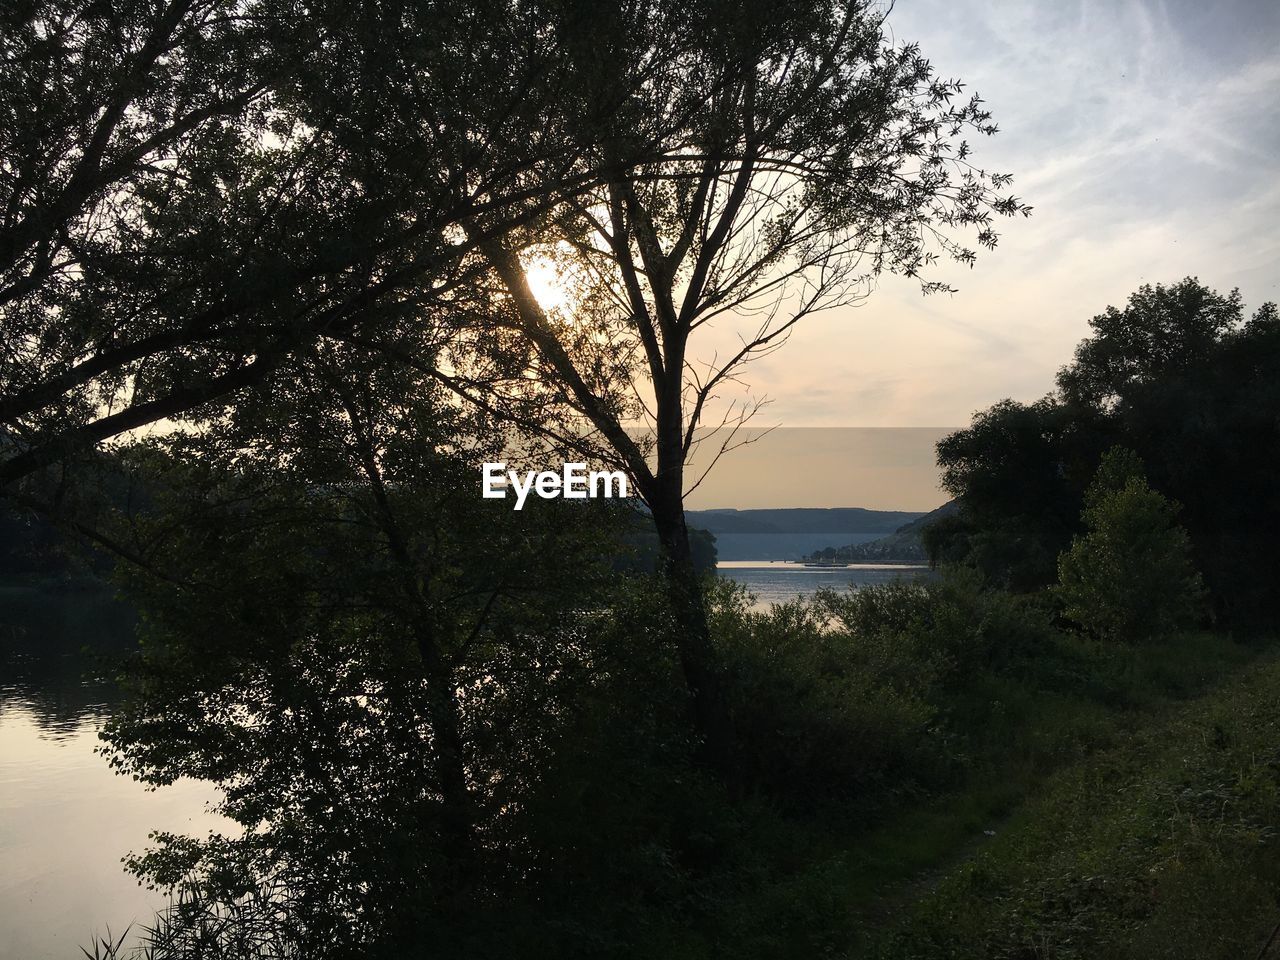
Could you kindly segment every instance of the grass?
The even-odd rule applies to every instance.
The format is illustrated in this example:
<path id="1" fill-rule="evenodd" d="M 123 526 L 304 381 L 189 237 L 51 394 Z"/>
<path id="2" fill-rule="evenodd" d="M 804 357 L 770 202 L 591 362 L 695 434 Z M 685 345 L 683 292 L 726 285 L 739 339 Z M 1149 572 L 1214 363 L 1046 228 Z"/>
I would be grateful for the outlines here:
<path id="1" fill-rule="evenodd" d="M 1276 849 L 1275 825 L 1280 823 L 1280 657 L 1267 656 L 1215 691 L 1167 711 L 1152 722 L 1117 731 L 1115 744 L 1053 774 L 981 851 L 952 867 L 907 910 L 908 918 L 893 931 L 864 937 L 860 955 L 896 960 L 969 957 L 1119 960 L 1193 957 L 1206 960 L 1257 956 L 1280 917 L 1280 856 Z"/>
<path id="2" fill-rule="evenodd" d="M 1272 855 L 1266 817 L 1280 823 L 1280 810 L 1268 807 L 1207 823 L 1199 812 L 1157 855 L 1122 841 L 1130 834 L 1156 838 L 1177 816 L 1180 789 L 1203 807 L 1219 791 L 1230 812 L 1240 799 L 1227 788 L 1233 763 L 1257 780 L 1280 772 L 1280 716 L 1280 663 L 1257 644 L 1241 644 L 1224 635 L 1193 632 L 1147 648 L 1104 649 L 1068 636 L 1030 662 L 966 681 L 946 701 L 939 722 L 963 734 L 950 742 L 964 775 L 948 789 L 903 800 L 871 819 L 827 807 L 808 819 L 790 818 L 785 825 L 761 815 L 756 829 L 761 863 L 791 862 L 794 872 L 775 874 L 720 911 L 716 920 L 645 955 L 701 958 L 727 952 L 752 957 L 985 958 L 1252 957 L 1279 916 L 1276 885 L 1263 871 L 1226 883 L 1227 866 L 1246 849 L 1264 861 Z M 1210 942 L 1178 954 L 1191 935 L 1184 922 L 1176 938 L 1130 925 L 1135 893 L 1157 868 L 1178 879 L 1179 898 L 1193 902 L 1201 885 L 1232 892 L 1203 902 L 1199 911 L 1178 908 L 1203 922 Z M 1250 718 L 1224 754 L 1212 745 L 1234 715 Z M 1216 830 L 1221 843 L 1197 846 L 1197 836 Z M 1151 924 L 1169 923 L 1152 914 Z"/>

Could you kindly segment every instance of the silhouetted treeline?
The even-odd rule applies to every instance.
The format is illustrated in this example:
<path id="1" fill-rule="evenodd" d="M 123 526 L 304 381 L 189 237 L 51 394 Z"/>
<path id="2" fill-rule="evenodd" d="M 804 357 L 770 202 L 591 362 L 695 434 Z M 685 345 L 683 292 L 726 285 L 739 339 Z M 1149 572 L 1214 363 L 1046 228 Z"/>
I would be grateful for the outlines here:
<path id="1" fill-rule="evenodd" d="M 1222 295 L 1189 278 L 1173 285 L 1142 286 L 1123 308 L 1112 307 L 1090 320 L 1093 334 L 1079 345 L 1074 361 L 1059 372 L 1057 390 L 1032 405 L 1005 400 L 976 416 L 972 425 L 938 443 L 944 486 L 961 502 L 961 514 L 934 525 L 928 537 L 934 560 L 971 563 L 995 583 L 1017 590 L 1033 590 L 1056 580 L 1058 556 L 1083 529 L 1080 518 L 1086 490 L 1105 451 L 1119 444 L 1138 453 L 1151 486 L 1182 506 L 1177 516 L 1192 538 L 1194 560 L 1210 588 L 1215 616 L 1222 625 L 1251 629 L 1275 625 L 1280 616 L 1280 486 L 1280 318 L 1269 303 L 1246 319 L 1239 292 Z"/>

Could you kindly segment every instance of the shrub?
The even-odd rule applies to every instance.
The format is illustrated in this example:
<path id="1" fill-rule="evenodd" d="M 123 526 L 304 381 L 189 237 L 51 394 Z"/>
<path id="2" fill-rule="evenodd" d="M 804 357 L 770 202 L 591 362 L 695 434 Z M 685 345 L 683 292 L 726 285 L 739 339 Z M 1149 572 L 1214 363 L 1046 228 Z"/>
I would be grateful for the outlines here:
<path id="1" fill-rule="evenodd" d="M 841 594 L 830 591 L 819 592 L 814 602 L 821 615 L 855 637 L 863 656 L 876 658 L 882 671 L 909 671 L 932 686 L 953 688 L 983 672 L 1003 670 L 1014 662 L 1041 654 L 1051 641 L 1052 633 L 1048 616 L 1035 599 L 985 587 L 980 575 L 970 568 L 947 568 L 940 579 L 921 583 L 895 583 Z"/>
<path id="2" fill-rule="evenodd" d="M 933 710 L 926 701 L 920 677 L 913 671 L 895 671 L 861 645 L 851 632 L 828 629 L 815 606 L 799 601 L 773 607 L 769 613 L 747 611 L 739 593 L 723 592 L 717 599 L 714 622 L 739 748 L 739 760 L 746 785 L 777 798 L 802 803 L 831 797 L 864 799 L 892 791 L 913 780 L 919 769 L 927 766 Z"/>
<path id="3" fill-rule="evenodd" d="M 1100 638 L 1131 643 L 1190 626 L 1204 611 L 1205 588 L 1192 564 L 1190 538 L 1176 523 L 1177 506 L 1146 484 L 1139 459 L 1130 452 L 1116 447 L 1105 456 L 1087 496 L 1083 516 L 1088 532 L 1059 558 L 1059 584 L 1057 590 L 1066 617 Z"/>
<path id="4" fill-rule="evenodd" d="M 768 613 L 749 612 L 740 593 L 724 588 L 715 600 L 713 622 L 739 742 L 739 760 L 748 784 L 773 796 L 809 802 L 823 797 L 858 798 L 862 810 L 923 787 L 933 787 L 954 772 L 954 733 L 946 719 L 959 708 L 977 679 L 1032 660 L 1053 642 L 1047 613 L 1025 598 L 983 588 L 975 571 L 956 570 L 933 582 L 900 582 L 841 593 L 822 591 L 814 599 L 774 606 Z M 988 711 L 990 703 L 964 705 L 966 713 Z"/>

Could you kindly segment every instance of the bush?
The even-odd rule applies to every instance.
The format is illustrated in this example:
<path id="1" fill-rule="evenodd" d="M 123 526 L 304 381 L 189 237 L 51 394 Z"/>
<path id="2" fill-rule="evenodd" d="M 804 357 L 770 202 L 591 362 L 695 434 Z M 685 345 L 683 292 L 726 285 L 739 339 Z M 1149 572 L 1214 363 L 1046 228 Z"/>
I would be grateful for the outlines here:
<path id="1" fill-rule="evenodd" d="M 910 670 L 930 684 L 952 689 L 981 673 L 1000 670 L 1042 653 L 1054 637 L 1048 614 L 1036 600 L 985 587 L 980 575 L 969 568 L 947 568 L 940 579 L 921 583 L 897 583 L 840 594 L 830 591 L 819 592 L 814 601 L 820 614 L 857 638 L 857 646 L 868 656 L 876 657 L 882 670 Z"/>
<path id="2" fill-rule="evenodd" d="M 896 670 L 848 631 L 826 629 L 815 608 L 801 601 L 777 606 L 768 613 L 752 613 L 733 600 L 716 615 L 716 629 L 738 743 L 742 774 L 749 787 L 792 802 L 807 802 L 826 797 L 854 798 L 889 792 L 912 780 L 927 761 L 933 712 L 923 695 L 925 685 L 912 670 Z"/>
<path id="3" fill-rule="evenodd" d="M 739 760 L 748 786 L 792 803 L 826 798 L 857 799 L 863 811 L 923 787 L 935 787 L 955 772 L 950 717 L 957 709 L 983 714 L 991 703 L 967 704 L 977 680 L 1031 662 L 1054 642 L 1047 612 L 1030 600 L 983 588 L 975 571 L 955 570 L 934 582 L 894 583 L 845 592 L 823 591 L 812 600 L 774 606 L 768 613 L 749 612 L 740 591 L 722 588 L 714 604 L 713 622 L 739 742 Z"/>
<path id="4" fill-rule="evenodd" d="M 1142 641 L 1189 626 L 1204 612 L 1205 588 L 1191 561 L 1191 546 L 1187 533 L 1175 524 L 1176 505 L 1146 485 L 1140 462 L 1132 453 L 1116 447 L 1105 456 L 1087 496 L 1083 518 L 1089 531 L 1059 558 L 1059 584 L 1057 591 L 1066 617 L 1102 639 L 1126 642 Z"/>

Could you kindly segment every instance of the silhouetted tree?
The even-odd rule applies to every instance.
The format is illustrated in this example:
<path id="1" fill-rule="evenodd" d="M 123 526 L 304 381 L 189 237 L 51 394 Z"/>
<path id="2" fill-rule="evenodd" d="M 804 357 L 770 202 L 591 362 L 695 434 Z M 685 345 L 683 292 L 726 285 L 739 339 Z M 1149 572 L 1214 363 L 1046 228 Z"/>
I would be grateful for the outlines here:
<path id="1" fill-rule="evenodd" d="M 1056 574 L 1056 558 L 1077 528 L 1082 505 L 1081 492 L 1095 468 L 1097 439 L 1089 431 L 1081 431 L 1071 415 L 1050 397 L 1029 406 L 1005 400 L 976 415 L 971 425 L 944 438 L 936 445 L 944 488 L 961 502 L 962 514 L 933 533 L 932 550 L 940 556 L 964 557 L 991 581 L 1014 590 L 1029 590 L 1052 582 Z M 963 546 L 950 543 L 957 538 Z"/>
<path id="2" fill-rule="evenodd" d="M 1078 346 L 1074 362 L 1060 371 L 1057 391 L 1031 406 L 1004 401 L 977 415 L 971 426 L 941 441 L 937 449 L 946 487 L 960 501 L 962 516 L 951 528 L 949 541 L 934 546 L 948 556 L 964 556 L 994 579 L 1026 590 L 1046 585 L 1053 580 L 1052 558 L 1070 545 L 1085 492 L 1104 451 L 1119 443 L 1141 456 L 1151 488 L 1183 505 L 1179 519 L 1191 538 L 1196 566 L 1205 577 L 1218 619 L 1241 627 L 1264 628 L 1274 622 L 1280 559 L 1274 547 L 1280 537 L 1280 499 L 1274 479 L 1280 466 L 1280 320 L 1273 304 L 1265 304 L 1246 320 L 1239 292 L 1223 296 L 1191 277 L 1172 285 L 1143 286 L 1122 309 L 1113 307 L 1091 320 L 1092 335 Z"/>
<path id="3" fill-rule="evenodd" d="M 380 308 L 430 313 L 466 276 L 465 253 L 551 206 L 550 185 L 572 195 L 578 147 L 556 118 L 568 82 L 565 52 L 548 38 L 537 6 L 500 3 L 380 5 L 321 0 L 301 6 L 292 0 L 23 0 L 0 13 L 5 68 L 0 79 L 0 447 L 0 490 L 52 463 L 74 459 L 124 432 L 231 399 L 322 339 L 343 335 L 379 336 Z M 460 227 L 479 218 L 487 225 L 468 240 Z"/>
<path id="4" fill-rule="evenodd" d="M 430 378 L 349 347 L 326 346 L 295 357 L 231 410 L 212 412 L 185 429 L 123 450 L 120 456 L 148 500 L 142 510 L 126 499 L 109 531 L 131 556 L 120 577 L 144 615 L 142 654 L 128 678 L 131 697 L 112 717 L 107 733 L 115 766 L 155 784 L 190 775 L 218 784 L 222 811 L 245 829 L 197 841 L 167 835 L 132 864 L 140 875 L 165 886 L 187 880 L 227 898 L 242 889 L 269 889 L 297 939 L 292 948 L 328 957 L 381 941 L 388 946 L 466 926 L 513 877 L 528 842 L 511 820 L 540 777 L 550 737 L 573 691 L 595 679 L 581 647 L 609 570 L 617 522 L 588 506 L 559 501 L 517 513 L 476 496 L 473 459 L 498 456 L 502 436 Z M 429 356 L 425 335 L 414 350 Z"/>
<path id="5" fill-rule="evenodd" d="M 580 46 L 564 43 L 579 82 L 565 121 L 581 136 L 584 179 L 600 183 L 565 200 L 531 229 L 479 244 L 502 298 L 495 319 L 531 348 L 530 376 L 576 415 L 579 426 L 557 425 L 557 433 L 626 469 L 651 512 L 664 552 L 666 578 L 680 625 L 677 638 L 698 724 L 717 763 L 724 764 L 732 748 L 683 510 L 683 496 L 699 481 L 685 471 L 700 442 L 726 449 L 755 406 L 730 404 L 710 438 L 700 427 L 716 399 L 739 380 L 747 363 L 781 346 L 796 323 L 812 312 L 859 300 L 882 271 L 920 277 L 939 256 L 970 264 L 976 255 L 956 234 L 972 229 L 978 246 L 995 246 L 992 218 L 1028 210 L 1003 190 L 1010 179 L 972 166 L 965 134 L 991 135 L 997 129 L 977 98 L 961 99 L 959 82 L 939 80 L 915 46 L 891 47 L 872 4 L 818 1 L 793 4 L 646 3 L 620 8 L 573 2 L 549 5 L 549 32 L 580 36 Z M 567 305 L 541 304 L 529 282 L 529 268 L 541 260 L 559 269 L 571 294 Z M 741 344 L 727 356 L 700 356 L 694 349 L 716 322 L 742 326 Z M 646 141 L 661 145 L 658 162 L 628 161 Z M 524 377 L 504 386 L 515 395 L 531 389 Z M 943 286 L 922 278 L 926 292 Z"/>

